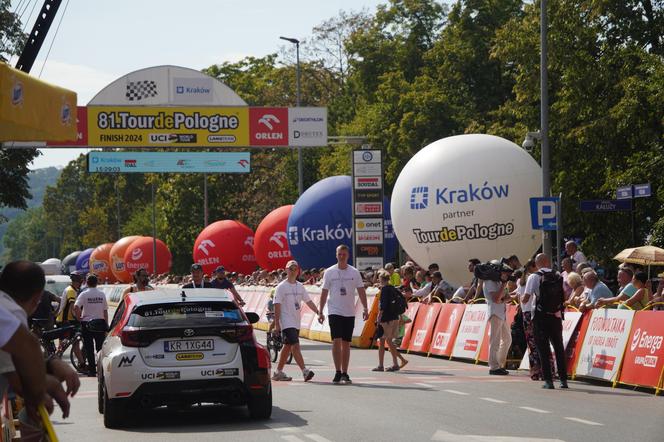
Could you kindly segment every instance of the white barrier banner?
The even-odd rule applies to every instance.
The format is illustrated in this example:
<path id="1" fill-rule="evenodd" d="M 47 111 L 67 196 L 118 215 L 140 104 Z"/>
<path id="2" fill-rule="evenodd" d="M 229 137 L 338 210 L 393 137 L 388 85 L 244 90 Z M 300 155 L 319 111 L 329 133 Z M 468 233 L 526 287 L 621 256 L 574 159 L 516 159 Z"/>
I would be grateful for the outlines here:
<path id="1" fill-rule="evenodd" d="M 452 357 L 459 358 L 476 359 L 482 342 L 489 317 L 488 314 L 488 306 L 485 304 L 474 304 L 466 307 L 453 348 Z"/>
<path id="2" fill-rule="evenodd" d="M 593 311 L 578 359 L 576 374 L 580 376 L 585 376 L 607 380 L 614 380 L 622 361 L 627 341 L 629 337 L 634 312 L 630 310 L 606 309 L 598 309 Z"/>
<path id="3" fill-rule="evenodd" d="M 562 324 L 563 342 L 564 348 L 566 349 L 573 334 L 581 317 L 582 317 L 582 313 L 578 312 L 565 312 L 565 319 Z M 530 370 L 529 357 L 529 351 L 527 348 L 526 351 L 519 367 L 519 369 Z M 553 346 L 550 346 L 552 354 L 554 354 Z"/>

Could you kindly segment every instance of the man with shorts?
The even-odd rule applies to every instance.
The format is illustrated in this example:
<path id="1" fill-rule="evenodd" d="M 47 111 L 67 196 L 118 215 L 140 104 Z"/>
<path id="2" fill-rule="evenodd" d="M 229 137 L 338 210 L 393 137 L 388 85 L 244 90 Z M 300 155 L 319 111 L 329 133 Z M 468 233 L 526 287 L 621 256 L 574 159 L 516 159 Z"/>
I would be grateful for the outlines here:
<path id="1" fill-rule="evenodd" d="M 303 301 L 319 316 L 319 311 L 309 297 L 302 283 L 297 280 L 299 266 L 296 261 L 290 260 L 286 265 L 287 279 L 278 284 L 276 288 L 273 302 L 275 311 L 274 328 L 275 333 L 282 333 L 284 346 L 281 352 L 277 367 L 272 379 L 276 381 L 289 381 L 293 379 L 284 373 L 283 369 L 291 351 L 297 364 L 302 371 L 305 383 L 313 378 L 314 372 L 306 367 L 301 352 L 299 342 L 299 335 L 301 308 Z"/>
<path id="2" fill-rule="evenodd" d="M 324 271 L 319 311 L 319 323 L 324 321 L 323 311 L 329 295 L 328 313 L 331 336 L 333 343 L 332 349 L 335 368 L 336 372 L 333 380 L 333 384 L 351 384 L 352 382 L 348 374 L 348 370 L 350 355 L 350 348 L 355 320 L 355 291 L 359 294 L 360 300 L 363 306 L 363 318 L 366 322 L 368 315 L 367 299 L 363 281 L 359 271 L 347 263 L 350 255 L 349 247 L 343 244 L 337 247 L 336 252 L 337 264 L 330 267 Z"/>

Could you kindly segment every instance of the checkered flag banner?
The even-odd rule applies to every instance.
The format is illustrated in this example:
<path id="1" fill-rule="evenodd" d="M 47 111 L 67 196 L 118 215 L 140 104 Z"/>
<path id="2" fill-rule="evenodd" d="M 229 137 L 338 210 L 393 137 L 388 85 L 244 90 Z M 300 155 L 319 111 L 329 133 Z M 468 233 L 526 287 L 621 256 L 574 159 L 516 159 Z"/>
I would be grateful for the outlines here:
<path id="1" fill-rule="evenodd" d="M 155 81 L 149 80 L 144 81 L 135 81 L 129 82 L 126 86 L 126 97 L 128 101 L 139 101 L 146 98 L 153 97 L 157 95 L 157 86 Z"/>

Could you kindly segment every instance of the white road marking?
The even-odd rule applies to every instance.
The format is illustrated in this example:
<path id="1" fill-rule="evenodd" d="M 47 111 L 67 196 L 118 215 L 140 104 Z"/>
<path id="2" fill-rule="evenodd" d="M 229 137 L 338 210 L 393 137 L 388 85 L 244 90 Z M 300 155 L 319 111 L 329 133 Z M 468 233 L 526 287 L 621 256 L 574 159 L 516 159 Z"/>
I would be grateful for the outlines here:
<path id="1" fill-rule="evenodd" d="M 480 398 L 480 399 L 485 401 L 494 403 L 503 404 L 507 403 L 507 401 L 505 401 L 488 397 L 484 397 Z"/>
<path id="2" fill-rule="evenodd" d="M 305 436 L 310 439 L 316 442 L 331 442 L 330 440 L 324 437 L 317 434 L 306 434 Z"/>
<path id="3" fill-rule="evenodd" d="M 324 364 L 328 363 L 326 362 L 328 361 L 319 360 L 315 359 L 310 361 L 312 362 Z"/>
<path id="4" fill-rule="evenodd" d="M 565 419 L 572 421 L 589 425 L 598 426 L 603 426 L 603 424 L 601 423 L 596 422 L 582 419 L 573 417 L 565 417 Z"/>
<path id="5" fill-rule="evenodd" d="M 458 383 L 458 381 L 452 380 L 432 380 L 427 382 L 435 384 L 445 384 Z"/>
<path id="6" fill-rule="evenodd" d="M 438 379 L 441 377 L 439 376 L 407 376 L 408 379 L 417 380 L 425 380 L 434 379 Z"/>
<path id="7" fill-rule="evenodd" d="M 286 436 L 282 436 L 281 438 L 284 440 L 291 442 L 304 442 L 302 438 L 301 440 L 299 437 L 293 435 L 290 435 Z"/>
<path id="8" fill-rule="evenodd" d="M 352 380 L 355 381 L 357 380 L 358 381 L 375 380 L 378 378 L 374 377 L 353 377 Z"/>
<path id="9" fill-rule="evenodd" d="M 412 385 L 422 386 L 420 387 L 429 388 L 434 388 L 434 386 L 426 383 L 415 383 Z"/>
<path id="10" fill-rule="evenodd" d="M 393 384 L 393 382 L 392 381 L 382 380 L 372 380 L 368 381 L 365 381 L 361 383 L 370 384 Z"/>
<path id="11" fill-rule="evenodd" d="M 538 413 L 545 414 L 550 413 L 550 411 L 540 409 L 532 407 L 522 406 L 518 408 L 520 408 L 521 409 Z"/>
<path id="12" fill-rule="evenodd" d="M 276 424 L 267 424 L 266 426 L 271 429 L 278 432 L 291 433 L 295 433 L 300 431 L 300 429 L 296 427 L 292 426 L 288 426 Z"/>
<path id="13" fill-rule="evenodd" d="M 522 437 L 502 436 L 492 435 L 488 436 L 482 435 L 467 435 L 450 433 L 439 429 L 432 437 L 431 440 L 449 442 L 531 442 L 565 442 L 559 439 L 536 438 L 530 437 Z"/>
<path id="14" fill-rule="evenodd" d="M 446 390 L 443 391 L 453 394 L 460 395 L 469 395 L 469 393 L 463 392 L 462 391 L 446 389 Z"/>

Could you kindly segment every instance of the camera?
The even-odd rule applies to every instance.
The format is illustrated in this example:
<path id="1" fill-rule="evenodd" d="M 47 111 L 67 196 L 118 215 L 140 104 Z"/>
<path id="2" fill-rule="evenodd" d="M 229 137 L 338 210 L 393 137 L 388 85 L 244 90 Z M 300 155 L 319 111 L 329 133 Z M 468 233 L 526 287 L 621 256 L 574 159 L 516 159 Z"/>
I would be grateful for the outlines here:
<path id="1" fill-rule="evenodd" d="M 528 132 L 525 137 L 524 142 L 523 140 L 522 145 L 523 149 L 530 152 L 534 148 L 536 138 L 537 140 L 541 139 L 541 135 L 539 131 L 537 132 Z"/>

